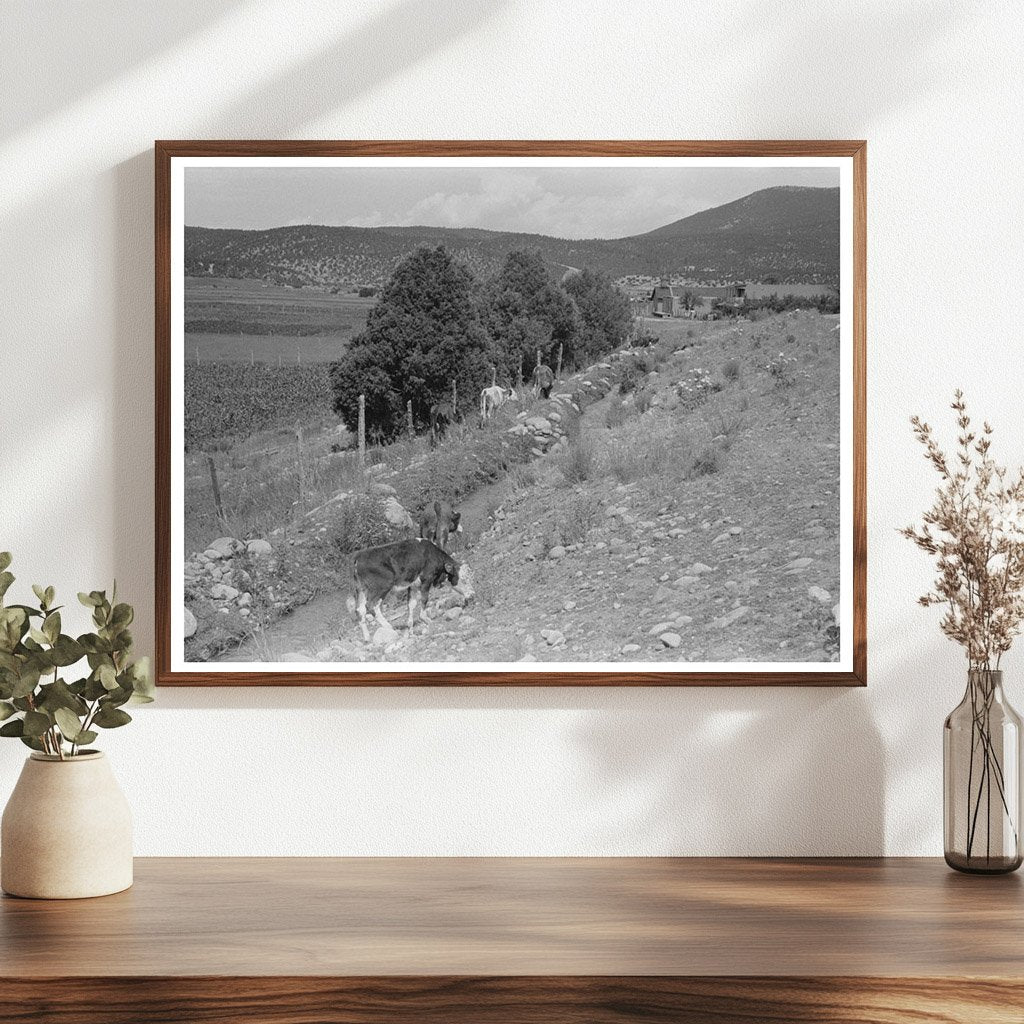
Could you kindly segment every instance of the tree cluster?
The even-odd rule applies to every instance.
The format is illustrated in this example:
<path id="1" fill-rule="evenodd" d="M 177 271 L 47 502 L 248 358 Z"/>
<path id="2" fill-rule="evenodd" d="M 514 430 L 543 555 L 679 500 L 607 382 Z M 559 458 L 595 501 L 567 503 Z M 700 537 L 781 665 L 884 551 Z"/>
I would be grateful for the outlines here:
<path id="1" fill-rule="evenodd" d="M 359 394 L 365 395 L 367 436 L 380 441 L 393 440 L 405 427 L 407 402 L 412 401 L 414 422 L 419 429 L 428 422 L 431 405 L 451 401 L 454 381 L 458 419 L 477 409 L 480 390 L 490 384 L 493 374 L 498 383 L 509 387 L 530 379 L 537 357 L 554 367 L 561 349 L 563 367 L 579 366 L 621 345 L 630 325 L 629 302 L 606 274 L 584 269 L 555 282 L 539 252 L 511 251 L 497 276 L 481 281 L 441 246 L 416 250 L 397 267 L 368 316 L 366 328 L 354 338 L 344 356 L 331 369 L 335 409 L 351 430 L 357 426 Z"/>

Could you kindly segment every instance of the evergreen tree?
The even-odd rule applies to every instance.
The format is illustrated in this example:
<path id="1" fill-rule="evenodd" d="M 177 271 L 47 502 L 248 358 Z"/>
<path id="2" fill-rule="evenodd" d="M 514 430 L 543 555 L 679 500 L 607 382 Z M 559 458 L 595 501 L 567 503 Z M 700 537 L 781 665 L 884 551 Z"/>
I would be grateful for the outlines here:
<path id="1" fill-rule="evenodd" d="M 414 418 L 420 426 L 427 424 L 431 403 L 450 401 L 452 380 L 456 382 L 461 412 L 474 409 L 480 389 L 490 382 L 487 335 L 479 320 L 470 271 L 454 261 L 443 246 L 418 249 L 398 266 L 368 316 L 366 329 L 354 338 L 342 359 L 331 368 L 335 409 L 350 429 L 355 429 L 358 418 L 358 395 L 365 394 L 367 432 L 387 441 L 395 437 L 404 427 L 406 401 L 413 400 Z"/>
<path id="2" fill-rule="evenodd" d="M 565 279 L 564 286 L 567 293 L 574 299 L 582 324 L 581 337 L 578 349 L 580 361 L 590 361 L 613 350 L 622 344 L 628 332 L 632 317 L 628 298 L 616 286 L 607 273 L 586 268 Z"/>

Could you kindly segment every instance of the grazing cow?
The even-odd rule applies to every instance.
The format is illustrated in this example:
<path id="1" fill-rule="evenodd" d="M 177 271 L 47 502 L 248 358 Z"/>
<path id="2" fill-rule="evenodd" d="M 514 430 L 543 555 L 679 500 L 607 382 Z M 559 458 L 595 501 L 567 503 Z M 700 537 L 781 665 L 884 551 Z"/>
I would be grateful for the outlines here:
<path id="1" fill-rule="evenodd" d="M 450 426 L 455 420 L 455 411 L 449 402 L 441 402 L 430 405 L 429 416 L 431 436 L 431 444 L 435 446 Z"/>
<path id="2" fill-rule="evenodd" d="M 535 396 L 541 396 L 545 399 L 549 398 L 554 383 L 555 377 L 554 373 L 548 365 L 542 364 L 535 367 L 533 378 L 534 390 Z"/>
<path id="3" fill-rule="evenodd" d="M 444 551 L 449 552 L 449 540 L 451 535 L 461 532 L 461 513 L 453 510 L 449 502 L 436 501 L 426 506 L 421 513 L 419 519 L 419 534 L 422 539 L 429 540 Z"/>
<path id="4" fill-rule="evenodd" d="M 429 623 L 426 610 L 430 589 L 447 581 L 457 587 L 460 568 L 453 558 L 429 540 L 417 539 L 400 541 L 357 551 L 353 557 L 354 595 L 350 596 L 347 603 L 350 613 L 357 613 L 364 640 L 370 641 L 366 610 L 369 605 L 375 619 L 382 627 L 393 628 L 383 614 L 382 603 L 390 593 L 405 591 L 407 598 L 409 631 L 413 629 L 416 598 L 420 600 L 419 618 Z"/>
<path id="5" fill-rule="evenodd" d="M 496 385 L 482 389 L 480 396 L 480 414 L 481 424 L 489 420 L 493 413 L 507 402 L 516 401 L 517 397 L 514 388 L 504 388 Z"/>

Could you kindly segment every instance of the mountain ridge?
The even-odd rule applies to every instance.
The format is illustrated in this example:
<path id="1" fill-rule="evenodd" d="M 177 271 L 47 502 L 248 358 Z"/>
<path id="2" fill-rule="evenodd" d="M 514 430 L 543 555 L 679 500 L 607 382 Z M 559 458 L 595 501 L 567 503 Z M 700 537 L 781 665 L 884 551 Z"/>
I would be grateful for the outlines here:
<path id="1" fill-rule="evenodd" d="M 566 239 L 548 235 L 473 228 L 389 225 L 377 227 L 294 225 L 263 229 L 210 228 L 185 226 L 185 274 L 253 278 L 298 286 L 342 287 L 383 285 L 402 258 L 418 246 L 444 244 L 476 273 L 486 277 L 497 271 L 509 250 L 524 248 L 539 250 L 554 274 L 585 266 L 608 272 L 614 277 L 671 275 L 709 284 L 728 279 L 838 284 L 839 270 L 839 189 L 798 186 L 773 186 L 645 232 L 613 239 Z"/>

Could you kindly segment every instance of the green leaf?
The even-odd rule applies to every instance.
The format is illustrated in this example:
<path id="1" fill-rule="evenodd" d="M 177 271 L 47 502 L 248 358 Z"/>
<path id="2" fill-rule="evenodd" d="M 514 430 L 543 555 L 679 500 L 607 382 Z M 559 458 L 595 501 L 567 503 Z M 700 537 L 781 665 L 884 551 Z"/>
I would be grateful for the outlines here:
<path id="1" fill-rule="evenodd" d="M 0 721 L 3 721 L 9 718 L 16 713 L 17 709 L 8 701 L 0 701 Z"/>
<path id="2" fill-rule="evenodd" d="M 40 740 L 34 737 L 28 737 L 23 735 L 19 737 L 25 745 L 36 751 L 45 752 L 45 748 Z M 2 734 L 2 728 L 0 728 L 0 734 Z"/>
<path id="3" fill-rule="evenodd" d="M 110 622 L 111 626 L 120 629 L 126 627 L 131 624 L 134 618 L 134 611 L 131 605 L 124 603 L 120 603 L 113 607 Z"/>
<path id="4" fill-rule="evenodd" d="M 32 584 L 32 589 L 34 593 L 39 601 L 41 606 L 45 608 L 47 606 L 46 595 L 46 588 L 36 584 Z"/>
<path id="5" fill-rule="evenodd" d="M 89 594 L 81 592 L 79 592 L 77 596 L 81 604 L 87 607 L 95 607 L 99 602 L 95 591 Z"/>
<path id="6" fill-rule="evenodd" d="M 46 645 L 51 642 L 48 636 L 39 629 L 30 626 L 29 632 L 29 636 L 37 644 L 42 645 Z"/>
<path id="7" fill-rule="evenodd" d="M 27 629 L 28 618 L 24 610 L 17 607 L 11 607 L 0 610 L 0 649 L 11 653 L 21 640 Z"/>
<path id="8" fill-rule="evenodd" d="M 25 714 L 23 726 L 24 726 L 24 735 L 32 737 L 41 737 L 51 726 L 51 720 L 48 714 L 36 711 L 30 711 Z"/>
<path id="9" fill-rule="evenodd" d="M 79 736 L 82 731 L 82 722 L 76 714 L 67 708 L 59 707 L 54 712 L 55 721 L 63 736 L 71 742 L 79 742 Z"/>
<path id="10" fill-rule="evenodd" d="M 47 586 L 44 594 L 46 607 L 51 609 L 55 598 L 55 588 L 52 586 Z"/>
<path id="11" fill-rule="evenodd" d="M 40 692 L 36 703 L 37 709 L 54 712 L 59 708 L 67 709 L 81 718 L 88 712 L 88 706 L 68 685 L 62 678 L 40 687 Z"/>
<path id="12" fill-rule="evenodd" d="M 10 566 L 12 559 L 11 553 L 7 551 L 0 551 L 0 571 L 6 570 Z"/>
<path id="13" fill-rule="evenodd" d="M 6 722 L 0 728 L 0 737 L 20 737 L 24 735 L 24 721 L 20 718 Z"/>
<path id="14" fill-rule="evenodd" d="M 52 663 L 58 667 L 66 667 L 75 664 L 85 656 L 86 652 L 72 637 L 61 634 L 57 639 L 52 650 L 47 653 Z"/>
<path id="15" fill-rule="evenodd" d="M 75 741 L 79 746 L 93 742 L 97 738 L 98 734 L 96 731 L 89 730 L 85 730 L 80 733 Z"/>
<path id="16" fill-rule="evenodd" d="M 15 578 L 11 573 L 4 571 L 0 572 L 0 599 L 2 599 L 13 582 Z"/>
<path id="17" fill-rule="evenodd" d="M 133 691 L 132 703 L 151 703 L 155 697 L 155 686 L 152 678 L 150 661 L 149 657 L 142 657 L 132 664 L 127 671 L 131 679 Z"/>
<path id="18" fill-rule="evenodd" d="M 47 616 L 42 625 L 41 629 L 51 644 L 55 643 L 61 632 L 61 617 L 59 612 L 53 611 Z"/>
<path id="19" fill-rule="evenodd" d="M 39 683 L 41 672 L 37 664 L 24 664 L 18 679 L 12 689 L 12 698 L 26 698 L 34 692 Z"/>
<path id="20" fill-rule="evenodd" d="M 116 728 L 127 724 L 132 721 L 131 716 L 120 708 L 111 706 L 104 704 L 97 713 L 93 720 L 93 724 L 101 728 L 108 729 Z M 0 727 L 1 733 L 3 727 Z"/>
<path id="21" fill-rule="evenodd" d="M 119 685 L 114 668 L 111 664 L 101 664 L 97 670 L 96 674 L 98 679 L 106 690 L 111 691 L 117 689 Z"/>

